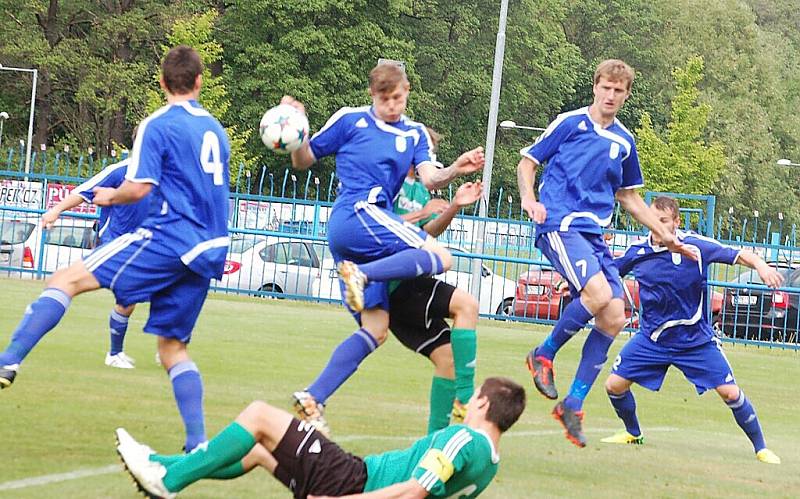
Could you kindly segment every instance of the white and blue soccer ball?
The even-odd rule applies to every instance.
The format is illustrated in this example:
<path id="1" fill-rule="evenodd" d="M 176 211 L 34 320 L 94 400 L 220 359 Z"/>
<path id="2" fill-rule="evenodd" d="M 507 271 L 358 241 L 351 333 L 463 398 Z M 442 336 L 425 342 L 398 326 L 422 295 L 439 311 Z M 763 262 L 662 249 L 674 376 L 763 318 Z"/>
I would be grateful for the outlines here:
<path id="1" fill-rule="evenodd" d="M 307 138 L 309 131 L 309 124 L 306 116 L 299 109 L 287 104 L 282 104 L 268 110 L 262 117 L 259 128 L 260 137 L 265 145 L 270 149 L 279 153 L 288 153 L 298 149 Z"/>

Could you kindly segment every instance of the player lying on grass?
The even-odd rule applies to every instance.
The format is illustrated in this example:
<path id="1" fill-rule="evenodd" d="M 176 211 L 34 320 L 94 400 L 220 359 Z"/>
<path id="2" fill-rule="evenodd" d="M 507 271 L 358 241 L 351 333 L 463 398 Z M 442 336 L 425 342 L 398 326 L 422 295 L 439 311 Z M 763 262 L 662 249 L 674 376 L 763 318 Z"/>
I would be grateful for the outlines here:
<path id="1" fill-rule="evenodd" d="M 622 285 L 612 256 L 602 237 L 603 227 L 611 223 L 616 201 L 636 219 L 659 236 L 669 250 L 685 253 L 687 258 L 693 258 L 652 215 L 636 189 L 644 184 L 633 136 L 616 117 L 631 91 L 635 71 L 621 60 L 607 60 L 599 64 L 594 74 L 593 87 L 594 100 L 590 106 L 561 114 L 551 123 L 534 144 L 521 150 L 522 158 L 517 166 L 521 205 L 536 224 L 536 245 L 560 274 L 568 280 L 573 300 L 563 310 L 550 335 L 527 355 L 526 362 L 537 390 L 549 399 L 558 399 L 553 370 L 553 361 L 559 349 L 594 318 L 594 324 L 585 341 L 576 374 L 567 396 L 556 404 L 551 414 L 565 427 L 567 438 L 577 446 L 584 447 L 587 441 L 582 429 L 583 403 L 605 362 L 611 344 L 626 322 Z M 547 163 L 537 190 L 533 187 L 536 167 Z"/>
<path id="2" fill-rule="evenodd" d="M 386 339 L 389 325 L 389 304 L 388 281 L 409 279 L 425 275 L 436 275 L 450 268 L 451 257 L 449 252 L 421 229 L 404 221 L 392 211 L 392 201 L 400 190 L 409 167 L 413 165 L 426 188 L 440 188 L 458 176 L 475 172 L 485 164 L 481 147 L 463 154 L 449 167 L 443 169 L 436 161 L 431 140 L 424 126 L 404 116 L 410 86 L 403 69 L 393 64 L 379 64 L 370 73 L 368 84 L 373 106 L 340 109 L 310 140 L 292 154 L 293 167 L 306 169 L 318 159 L 331 154 L 336 154 L 336 175 L 340 180 L 339 191 L 328 222 L 328 242 L 345 288 L 343 298 L 357 318 L 359 329 L 337 346 L 325 368 L 308 390 L 320 400 L 324 400 L 355 372 L 361 362 Z M 281 102 L 303 110 L 303 105 L 287 95 Z"/>
<path id="3" fill-rule="evenodd" d="M 783 277 L 753 252 L 723 245 L 711 238 L 677 230 L 680 225 L 679 208 L 675 199 L 662 196 L 654 200 L 651 209 L 663 224 L 670 229 L 683 244 L 697 255 L 696 262 L 668 252 L 657 235 L 651 233 L 646 239 L 631 245 L 617 261 L 621 276 L 633 272 L 638 282 L 641 307 L 640 331 L 627 342 L 613 364 L 612 371 L 605 384 L 611 403 L 627 430 L 602 440 L 607 443 L 643 443 L 643 436 L 638 423 L 635 400 L 630 388 L 634 382 L 653 391 L 659 390 L 670 366 L 677 367 L 701 394 L 708 390 L 715 390 L 732 411 L 735 419 L 752 443 L 758 460 L 766 463 L 779 464 L 781 460 L 767 448 L 756 412 L 736 382 L 730 365 L 707 319 L 707 284 L 708 268 L 712 263 L 741 264 L 756 270 L 765 284 L 774 288 L 780 287 Z"/>
<path id="4" fill-rule="evenodd" d="M 94 198 L 94 187 L 117 188 L 124 183 L 130 157 L 119 162 L 109 165 L 97 174 L 77 187 L 63 200 L 43 214 L 41 221 L 43 228 L 50 229 L 63 212 L 68 211 L 85 202 L 92 203 Z M 134 232 L 141 224 L 148 213 L 150 197 L 146 196 L 142 200 L 134 203 L 106 206 L 101 209 L 98 222 L 98 246 L 111 241 L 124 234 Z M 105 365 L 116 368 L 131 369 L 135 367 L 135 361 L 123 351 L 124 342 L 129 320 L 135 308 L 135 303 L 125 306 L 117 302 L 109 315 L 110 347 L 105 359 Z"/>
<path id="5" fill-rule="evenodd" d="M 75 296 L 103 287 L 112 290 L 117 302 L 124 306 L 150 301 L 150 315 L 143 331 L 157 336 L 160 359 L 170 378 L 174 395 L 186 432 L 185 448 L 189 451 L 206 440 L 203 404 L 203 384 L 198 368 L 187 352 L 195 324 L 207 295 L 210 279 L 222 276 L 229 239 L 227 227 L 229 195 L 229 146 L 225 130 L 218 121 L 199 105 L 203 66 L 198 53 L 188 46 L 179 46 L 170 50 L 164 58 L 160 83 L 168 102 L 139 125 L 124 183 L 117 188 L 95 187 L 93 202 L 101 207 L 140 201 L 152 191 L 148 214 L 136 232 L 125 234 L 97 248 L 84 258 L 55 273 L 38 299 L 28 306 L 7 347 L 0 355 L 0 388 L 8 388 L 15 380 L 21 363 L 41 339 L 58 324 Z"/>
<path id="6" fill-rule="evenodd" d="M 170 498 L 191 484 L 203 478 L 229 479 L 243 474 L 260 465 L 266 468 L 298 498 L 324 496 L 377 498 L 476 497 L 490 484 L 497 471 L 499 460 L 498 448 L 501 435 L 517 421 L 525 407 L 525 391 L 521 386 L 506 378 L 487 378 L 468 402 L 464 424 L 454 425 L 419 439 L 409 447 L 362 458 L 349 454 L 317 431 L 313 426 L 294 418 L 286 412 L 262 402 L 253 402 L 227 427 L 204 446 L 187 455 L 169 456 L 158 455 L 148 446 L 138 443 L 123 429 L 117 429 L 117 451 L 138 487 L 151 497 Z"/>

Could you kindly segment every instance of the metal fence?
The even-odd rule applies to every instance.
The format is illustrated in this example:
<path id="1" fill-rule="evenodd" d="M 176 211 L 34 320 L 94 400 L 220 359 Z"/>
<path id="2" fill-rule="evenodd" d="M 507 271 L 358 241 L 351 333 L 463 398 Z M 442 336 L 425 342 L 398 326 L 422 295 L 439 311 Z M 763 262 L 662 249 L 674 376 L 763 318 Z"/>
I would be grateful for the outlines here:
<path id="1" fill-rule="evenodd" d="M 263 170 L 258 176 L 244 174 L 235 181 L 230 200 L 230 230 L 232 238 L 223 278 L 212 283 L 214 291 L 250 295 L 274 299 L 297 299 L 330 302 L 340 302 L 339 282 L 325 236 L 335 190 L 333 177 L 324 182 L 309 172 L 299 177 L 288 170 L 278 177 Z M 566 283 L 534 246 L 532 225 L 513 203 L 513 199 L 500 189 L 493 197 L 489 217 L 479 218 L 476 206 L 463 210 L 439 240 L 451 248 L 455 258 L 453 268 L 440 278 L 467 291 L 471 288 L 473 259 L 481 260 L 480 313 L 484 318 L 553 324 L 570 298 Z M 795 227 L 769 223 L 727 220 L 723 217 L 714 218 L 712 210 L 689 206 L 682 213 L 686 226 L 736 246 L 755 251 L 786 275 L 786 287 L 776 292 L 763 286 L 756 272 L 740 266 L 713 265 L 709 276 L 708 305 L 709 319 L 725 341 L 784 348 L 800 349 L 798 303 L 800 296 L 800 272 L 793 271 L 800 261 L 800 249 L 795 244 Z M 24 157 L 10 150 L 4 170 L 0 170 L 0 276 L 33 279 L 43 277 L 89 253 L 96 243 L 95 231 L 96 209 L 82 207 L 80 213 L 65 214 L 53 229 L 44 232 L 39 225 L 40 214 L 67 195 L 71 188 L 109 164 L 89 158 L 70 159 L 66 154 L 34 157 L 32 171 L 26 174 L 22 169 Z M 618 211 L 605 238 L 613 252 L 618 253 L 644 233 L 626 213 Z M 637 329 L 639 316 L 638 285 L 632 277 L 624 279 L 629 330 Z M 472 253 L 478 222 L 485 222 L 485 253 Z M 437 194 L 449 199 L 452 189 Z"/>

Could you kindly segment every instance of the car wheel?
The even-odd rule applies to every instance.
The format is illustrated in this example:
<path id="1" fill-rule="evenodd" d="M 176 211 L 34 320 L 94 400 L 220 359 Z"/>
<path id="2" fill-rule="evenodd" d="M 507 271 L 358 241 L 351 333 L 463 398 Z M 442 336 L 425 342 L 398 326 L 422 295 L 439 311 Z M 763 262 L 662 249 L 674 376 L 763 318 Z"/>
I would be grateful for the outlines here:
<path id="1" fill-rule="evenodd" d="M 266 284 L 261 287 L 258 291 L 267 292 L 281 294 L 283 293 L 281 289 L 277 286 L 272 284 Z M 260 298 L 271 299 L 275 300 L 276 299 L 284 299 L 280 296 L 272 295 L 258 295 Z"/>
<path id="2" fill-rule="evenodd" d="M 506 298 L 498 307 L 496 314 L 497 315 L 505 317 L 513 315 L 513 310 L 514 298 Z"/>

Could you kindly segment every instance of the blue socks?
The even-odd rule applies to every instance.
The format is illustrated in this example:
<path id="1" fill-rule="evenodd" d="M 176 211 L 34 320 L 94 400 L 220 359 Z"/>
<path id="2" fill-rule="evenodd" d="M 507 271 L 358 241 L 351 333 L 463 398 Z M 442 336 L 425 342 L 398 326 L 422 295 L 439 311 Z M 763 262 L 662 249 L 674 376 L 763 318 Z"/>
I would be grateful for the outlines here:
<path id="1" fill-rule="evenodd" d="M 574 381 L 571 387 L 568 395 L 564 400 L 564 405 L 574 411 L 581 410 L 583 402 L 601 370 L 607 358 L 608 351 L 615 337 L 613 337 L 595 328 L 594 327 L 589 334 L 584 344 L 581 357 Z"/>
<path id="2" fill-rule="evenodd" d="M 46 288 L 38 298 L 28 306 L 22 319 L 13 334 L 9 346 L 0 356 L 0 365 L 11 365 L 21 363 L 24 359 L 45 334 L 57 325 L 69 306 L 72 298 L 58 288 Z"/>
<path id="3" fill-rule="evenodd" d="M 185 451 L 188 452 L 207 440 L 205 430 L 203 407 L 203 385 L 199 372 L 195 363 L 191 361 L 182 361 L 171 367 L 168 372 L 173 386 L 174 396 L 186 430 L 186 436 Z"/>
<path id="4" fill-rule="evenodd" d="M 632 391 L 628 390 L 622 394 L 618 395 L 607 392 L 609 399 L 618 416 L 623 422 L 628 433 L 634 436 L 640 436 L 641 432 L 636 414 L 636 403 Z"/>
<path id="5" fill-rule="evenodd" d="M 377 340 L 362 327 L 335 348 L 327 365 L 317 379 L 309 386 L 308 391 L 318 403 L 322 404 L 355 372 L 362 361 L 379 346 Z"/>
<path id="6" fill-rule="evenodd" d="M 570 302 L 564 309 L 560 318 L 555 325 L 551 333 L 540 346 L 535 349 L 535 356 L 542 356 L 550 360 L 554 358 L 559 349 L 589 322 L 593 316 L 585 307 L 580 298 Z"/>
<path id="7" fill-rule="evenodd" d="M 112 309 L 109 319 L 110 337 L 110 355 L 115 355 L 123 351 L 124 340 L 127 330 L 129 318 L 119 313 L 114 309 Z"/>
<path id="8" fill-rule="evenodd" d="M 424 249 L 407 249 L 386 257 L 366 263 L 358 265 L 359 270 L 364 273 L 369 281 L 405 280 L 425 275 L 430 276 L 439 274 L 444 271 L 441 259 L 434 253 Z"/>
<path id="9" fill-rule="evenodd" d="M 726 404 L 732 411 L 735 419 L 737 423 L 742 429 L 750 440 L 756 453 L 766 447 L 764 436 L 757 416 L 755 410 L 748 399 L 745 396 L 741 389 L 738 397 L 736 401 L 726 402 Z"/>

